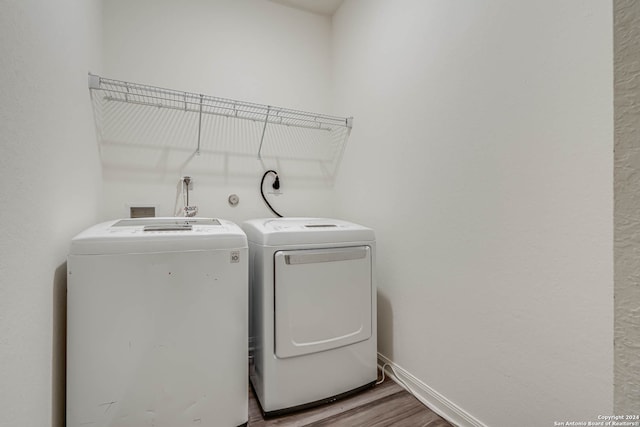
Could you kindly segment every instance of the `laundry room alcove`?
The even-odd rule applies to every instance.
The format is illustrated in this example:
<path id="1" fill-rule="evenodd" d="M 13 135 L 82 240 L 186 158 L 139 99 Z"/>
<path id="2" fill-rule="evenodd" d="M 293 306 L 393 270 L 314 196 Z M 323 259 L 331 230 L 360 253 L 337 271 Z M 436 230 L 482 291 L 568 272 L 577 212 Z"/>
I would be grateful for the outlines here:
<path id="1" fill-rule="evenodd" d="M 173 179 L 188 169 L 189 174 L 214 181 L 250 181 L 255 179 L 256 170 L 276 167 L 287 170 L 288 176 L 306 181 L 333 182 L 353 123 L 353 118 L 327 115 L 188 92 L 111 79 L 89 74 L 89 86 L 104 175 L 112 174 L 144 182 Z"/>

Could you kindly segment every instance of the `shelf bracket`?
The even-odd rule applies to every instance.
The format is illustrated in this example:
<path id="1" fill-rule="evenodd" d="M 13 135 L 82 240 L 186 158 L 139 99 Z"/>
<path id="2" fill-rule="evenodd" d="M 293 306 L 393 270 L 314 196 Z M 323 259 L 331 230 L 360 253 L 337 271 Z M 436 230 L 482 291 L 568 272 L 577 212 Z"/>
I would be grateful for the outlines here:
<path id="1" fill-rule="evenodd" d="M 268 121 L 271 107 L 267 105 L 267 110 L 266 114 L 263 128 L 258 152 L 258 159 L 260 160 L 262 159 L 261 155 L 261 151 L 263 144 L 265 134 Z"/>
<path id="2" fill-rule="evenodd" d="M 353 126 L 353 117 L 347 117 L 345 120 L 346 127 L 351 130 Z"/>
<path id="3" fill-rule="evenodd" d="M 89 73 L 88 76 L 88 85 L 89 89 L 93 89 L 97 90 L 100 89 L 100 77 L 96 75 Z"/>
<path id="4" fill-rule="evenodd" d="M 196 154 L 200 155 L 201 137 L 202 115 L 203 105 L 203 99 L 204 95 L 200 94 L 199 111 L 198 133 L 197 147 Z"/>

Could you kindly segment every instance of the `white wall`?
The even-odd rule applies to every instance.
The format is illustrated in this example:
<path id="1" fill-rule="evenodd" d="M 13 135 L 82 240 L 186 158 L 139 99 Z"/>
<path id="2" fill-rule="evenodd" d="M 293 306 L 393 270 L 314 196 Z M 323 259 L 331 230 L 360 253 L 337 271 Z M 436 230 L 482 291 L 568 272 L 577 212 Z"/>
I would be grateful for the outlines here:
<path id="1" fill-rule="evenodd" d="M 109 0 L 104 3 L 104 77 L 221 97 L 330 114 L 330 19 L 261 0 L 176 1 L 172 0 Z M 194 184 L 189 203 L 199 205 L 199 215 L 221 217 L 239 222 L 252 217 L 272 216 L 261 200 L 258 190 L 261 176 L 266 169 L 277 169 L 282 179 L 282 195 L 271 197 L 272 204 L 284 215 L 330 216 L 333 212 L 332 193 L 333 177 L 312 161 L 305 161 L 291 151 L 272 127 L 268 127 L 264 162 L 256 159 L 263 124 L 222 119 L 222 129 L 211 124 L 211 116 L 205 118 L 201 156 L 193 155 L 197 142 L 197 117 L 178 112 L 158 111 L 150 114 L 122 109 L 114 114 L 112 105 L 104 107 L 108 117 L 104 124 L 102 147 L 105 189 L 105 219 L 127 215 L 126 206 L 132 203 L 157 205 L 157 215 L 172 215 L 184 205 L 178 182 L 183 175 L 192 176 Z M 233 209 L 226 200 L 232 192 L 239 195 L 241 204 Z"/>
<path id="2" fill-rule="evenodd" d="M 612 411 L 612 290 L 612 7 L 610 2 L 576 0 L 539 2 L 418 0 L 347 0 L 333 19 L 335 112 L 355 115 L 355 124 L 336 183 L 339 215 L 374 227 L 378 237 L 379 351 L 480 422 L 490 426 L 553 426 L 553 421 L 590 420 Z"/>
<path id="3" fill-rule="evenodd" d="M 99 1 L 63 0 L 54 2 L 39 0 L 1 1 L 0 6 L 0 130 L 0 228 L 0 411 L 0 426 L 62 426 L 64 421 L 64 379 L 66 256 L 70 238 L 97 219 L 101 188 L 99 163 L 86 76 L 88 69 L 99 71 L 101 43 L 101 10 Z"/>

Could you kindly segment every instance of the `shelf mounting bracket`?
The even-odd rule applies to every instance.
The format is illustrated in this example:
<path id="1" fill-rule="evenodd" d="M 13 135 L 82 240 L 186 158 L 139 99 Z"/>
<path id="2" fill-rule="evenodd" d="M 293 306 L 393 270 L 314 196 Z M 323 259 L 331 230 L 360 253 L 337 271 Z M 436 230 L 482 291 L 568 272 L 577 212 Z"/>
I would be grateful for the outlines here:
<path id="1" fill-rule="evenodd" d="M 266 114 L 263 128 L 258 152 L 258 159 L 260 160 L 262 159 L 261 154 L 264 138 L 269 117 L 271 107 L 267 105 L 267 110 Z"/>

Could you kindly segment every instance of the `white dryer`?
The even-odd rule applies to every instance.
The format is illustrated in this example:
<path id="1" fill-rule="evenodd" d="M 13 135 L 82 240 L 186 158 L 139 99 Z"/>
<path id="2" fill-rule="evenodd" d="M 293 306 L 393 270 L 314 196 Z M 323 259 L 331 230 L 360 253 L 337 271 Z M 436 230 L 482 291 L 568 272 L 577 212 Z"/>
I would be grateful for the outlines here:
<path id="1" fill-rule="evenodd" d="M 87 229 L 72 240 L 68 264 L 67 347 L 67 426 L 116 427 L 161 426 L 165 427 L 208 426 L 235 427 L 248 422 L 248 345 L 248 253 L 246 237 L 238 225 L 228 221 L 203 218 L 150 218 L 110 221 Z"/>
<path id="2" fill-rule="evenodd" d="M 277 415 L 333 400 L 374 385 L 377 377 L 376 289 L 374 272 L 375 262 L 375 238 L 373 230 L 353 223 L 332 219 L 310 218 L 253 219 L 244 223 L 243 228 L 249 240 L 250 300 L 250 379 L 263 411 L 268 416 Z"/>

